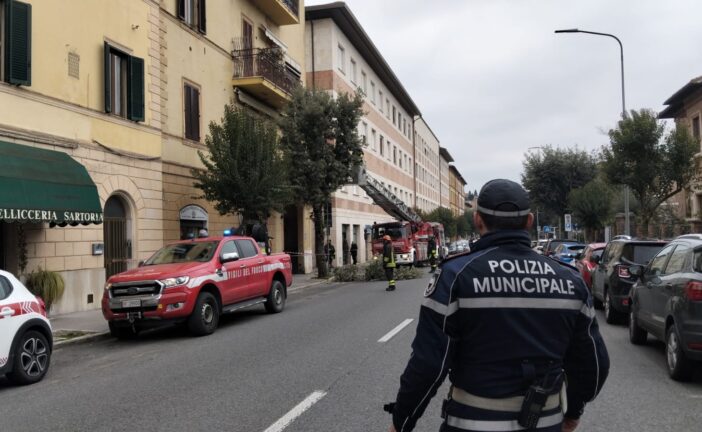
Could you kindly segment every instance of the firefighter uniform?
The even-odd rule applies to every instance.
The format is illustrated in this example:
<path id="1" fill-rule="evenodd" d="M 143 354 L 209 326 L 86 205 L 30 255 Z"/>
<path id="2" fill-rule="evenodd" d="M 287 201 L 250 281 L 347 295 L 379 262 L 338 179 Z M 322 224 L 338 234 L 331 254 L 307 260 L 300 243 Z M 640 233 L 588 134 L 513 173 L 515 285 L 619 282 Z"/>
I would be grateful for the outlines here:
<path id="1" fill-rule="evenodd" d="M 442 409 L 443 423 L 440 431 L 455 432 L 561 431 L 563 418 L 579 419 L 586 403 L 598 394 L 608 374 L 609 358 L 597 324 L 591 296 L 576 269 L 532 252 L 528 233 L 524 230 L 499 230 L 485 233 L 470 253 L 452 258 L 443 262 L 425 292 L 409 363 L 401 377 L 401 385 L 392 411 L 394 428 L 399 432 L 411 431 L 448 374 L 452 387 Z M 536 384 L 545 390 L 542 407 L 536 410 L 536 426 L 527 429 L 518 424 L 525 398 Z"/>
<path id="2" fill-rule="evenodd" d="M 430 236 L 428 243 L 428 252 L 429 260 L 431 268 L 430 272 L 434 272 L 437 268 L 437 264 L 438 252 L 435 238 Z"/>
<path id="3" fill-rule="evenodd" d="M 383 239 L 384 240 L 383 247 L 383 266 L 385 270 L 386 279 L 388 280 L 388 286 L 386 289 L 387 291 L 391 291 L 395 290 L 396 282 L 394 277 L 394 273 L 396 266 L 394 250 L 390 236 L 386 235 Z"/>

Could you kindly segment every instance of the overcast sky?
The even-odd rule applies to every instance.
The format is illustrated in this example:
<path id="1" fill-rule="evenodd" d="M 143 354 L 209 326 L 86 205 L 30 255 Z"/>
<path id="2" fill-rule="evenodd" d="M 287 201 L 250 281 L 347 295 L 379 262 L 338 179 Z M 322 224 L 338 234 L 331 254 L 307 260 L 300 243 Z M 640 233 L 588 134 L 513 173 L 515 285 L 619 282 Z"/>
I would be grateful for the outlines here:
<path id="1" fill-rule="evenodd" d="M 612 38 L 582 34 L 553 34 L 554 29 L 573 28 L 615 34 L 624 44 L 626 100 L 627 109 L 651 108 L 660 112 L 665 100 L 690 80 L 702 74 L 702 0 L 691 0 L 346 0 L 348 5 L 403 84 L 433 130 L 455 159 L 455 164 L 468 183 L 467 190 L 478 189 L 491 178 L 520 179 L 523 155 L 531 147 L 549 145 L 596 150 L 609 141 L 604 133 L 614 126 L 621 112 L 621 90 L 619 46 Z M 306 5 L 325 4 L 329 1 L 307 0 Z"/>

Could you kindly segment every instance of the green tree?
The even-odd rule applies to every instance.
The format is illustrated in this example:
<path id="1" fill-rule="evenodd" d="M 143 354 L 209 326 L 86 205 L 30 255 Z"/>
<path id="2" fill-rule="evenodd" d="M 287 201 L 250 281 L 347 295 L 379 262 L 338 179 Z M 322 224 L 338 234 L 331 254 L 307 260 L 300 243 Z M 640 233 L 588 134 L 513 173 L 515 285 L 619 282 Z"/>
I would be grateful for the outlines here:
<path id="1" fill-rule="evenodd" d="M 696 174 L 696 167 L 693 158 L 699 146 L 684 127 L 675 128 L 666 134 L 664 122 L 658 120 L 656 114 L 650 110 L 643 109 L 638 111 L 632 110 L 629 116 L 619 121 L 617 128 L 609 131 L 610 145 L 602 148 L 603 169 L 609 181 L 614 184 L 627 185 L 639 202 L 640 220 L 645 230 L 662 203 L 686 187 Z"/>
<path id="2" fill-rule="evenodd" d="M 438 222 L 442 224 L 444 228 L 444 232 L 447 238 L 455 238 L 457 234 L 457 228 L 456 219 L 450 209 L 443 207 L 438 207 L 428 213 L 425 220 L 433 222 Z"/>
<path id="3" fill-rule="evenodd" d="M 202 190 L 204 198 L 215 203 L 215 207 L 220 214 L 241 214 L 245 222 L 264 221 L 268 218 L 273 210 L 282 211 L 287 202 L 285 164 L 279 145 L 277 128 L 274 123 L 258 117 L 243 109 L 226 105 L 221 123 L 211 122 L 205 142 L 208 152 L 197 151 L 205 169 L 192 169 L 196 187 Z"/>
<path id="4" fill-rule="evenodd" d="M 460 215 L 455 218 L 455 223 L 456 227 L 457 235 L 463 238 L 465 238 L 469 236 L 470 225 L 469 225 L 467 220 L 464 213 L 464 215 Z"/>
<path id="5" fill-rule="evenodd" d="M 563 149 L 546 146 L 541 148 L 541 152 L 526 154 L 523 164 L 524 172 L 522 176 L 522 184 L 529 192 L 532 202 L 532 209 L 537 208 L 547 216 L 544 221 L 549 220 L 548 215 L 560 219 L 568 210 L 567 197 L 572 190 L 583 186 L 595 177 L 596 171 L 596 161 L 593 155 L 576 148 Z"/>
<path id="6" fill-rule="evenodd" d="M 596 178 L 582 187 L 572 190 L 568 198 L 568 205 L 572 212 L 574 217 L 585 230 L 586 238 L 594 240 L 595 233 L 609 223 L 614 215 L 614 208 L 613 204 L 616 194 L 612 187 L 600 178 Z"/>
<path id="7" fill-rule="evenodd" d="M 363 143 L 358 133 L 358 127 L 362 114 L 363 96 L 358 92 L 352 96 L 344 93 L 333 99 L 327 92 L 320 92 L 309 89 L 298 88 L 294 93 L 292 99 L 285 108 L 280 123 L 282 134 L 281 142 L 289 163 L 289 179 L 293 199 L 299 203 L 311 206 L 315 233 L 315 253 L 319 277 L 325 277 L 328 273 L 327 264 L 323 257 L 323 242 L 324 238 L 323 211 L 326 204 L 330 202 L 332 193 L 350 181 L 353 169 L 361 164 L 363 159 Z"/>

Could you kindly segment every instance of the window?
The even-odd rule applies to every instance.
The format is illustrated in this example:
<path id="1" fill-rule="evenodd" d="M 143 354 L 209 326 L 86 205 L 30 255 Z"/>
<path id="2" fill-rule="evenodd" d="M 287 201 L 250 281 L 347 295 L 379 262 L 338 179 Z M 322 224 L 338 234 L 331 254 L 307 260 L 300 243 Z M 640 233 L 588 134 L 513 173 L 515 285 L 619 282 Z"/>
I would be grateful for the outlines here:
<path id="1" fill-rule="evenodd" d="M 392 111 L 392 119 L 393 125 L 396 125 L 396 108 L 393 104 Z"/>
<path id="2" fill-rule="evenodd" d="M 692 121 L 692 132 L 693 136 L 696 140 L 700 141 L 701 136 L 700 127 L 701 129 L 700 120 L 700 116 L 696 116 Z"/>
<path id="3" fill-rule="evenodd" d="M 658 253 L 653 259 L 647 272 L 649 274 L 654 275 L 658 275 L 662 273 L 667 261 L 676 245 L 669 245 Z"/>
<path id="4" fill-rule="evenodd" d="M 363 71 L 362 70 L 361 77 L 361 87 L 363 91 L 363 92 L 367 94 L 367 76 L 365 72 Z"/>
<path id="5" fill-rule="evenodd" d="M 371 148 L 374 150 L 376 150 L 376 131 L 377 130 L 373 129 L 371 131 Z"/>
<path id="6" fill-rule="evenodd" d="M 0 276 L 0 300 L 3 300 L 7 298 L 11 294 L 12 290 L 12 285 L 9 280 L 2 276 Z"/>
<path id="7" fill-rule="evenodd" d="M 31 5 L 14 0 L 12 1 L 0 1 L 0 78 L 9 84 L 31 86 Z"/>
<path id="8" fill-rule="evenodd" d="M 357 83 L 357 65 L 354 59 L 352 59 L 350 60 L 351 70 L 351 80 L 353 84 Z"/>
<path id="9" fill-rule="evenodd" d="M 190 27 L 204 34 L 206 33 L 206 9 L 205 4 L 206 0 L 178 0 L 178 17 L 186 24 Z"/>
<path id="10" fill-rule="evenodd" d="M 366 122 L 363 122 L 362 125 L 362 141 L 364 145 L 367 144 L 368 125 Z"/>
<path id="11" fill-rule="evenodd" d="M 185 138 L 195 141 L 200 141 L 200 113 L 199 109 L 200 103 L 200 92 L 198 88 L 191 84 L 185 82 L 184 87 L 184 120 Z"/>
<path id="12" fill-rule="evenodd" d="M 345 66 L 345 50 L 343 46 L 342 45 L 338 45 L 338 55 L 337 53 L 338 61 L 338 68 L 342 73 L 346 73 Z"/>
<path id="13" fill-rule="evenodd" d="M 241 258 L 241 255 L 237 249 L 235 241 L 232 240 L 225 243 L 224 244 L 220 252 L 220 256 L 231 253 L 237 253 Z"/>
<path id="14" fill-rule="evenodd" d="M 399 167 L 402 168 L 402 164 L 403 156 L 401 149 L 399 152 Z"/>
<path id="15" fill-rule="evenodd" d="M 256 248 L 251 240 L 235 240 L 237 248 L 239 249 L 241 258 L 247 258 L 254 257 L 258 255 Z"/>
<path id="16" fill-rule="evenodd" d="M 678 273 L 682 271 L 685 264 L 686 258 L 690 249 L 689 247 L 683 245 L 679 245 L 675 250 L 670 259 L 666 267 L 665 274 L 671 274 Z"/>
<path id="17" fill-rule="evenodd" d="M 383 156 L 384 154 L 384 137 L 381 135 L 379 138 L 380 141 L 379 146 L 380 155 Z"/>
<path id="18" fill-rule="evenodd" d="M 136 121 L 144 121 L 144 59 L 131 56 L 107 43 L 104 44 L 105 80 L 105 112 Z"/>
<path id="19" fill-rule="evenodd" d="M 393 147 L 393 163 L 396 164 L 397 164 L 397 149 L 394 145 Z"/>
<path id="20" fill-rule="evenodd" d="M 384 111 L 383 98 L 383 94 L 382 90 L 380 90 L 378 91 L 379 107 L 379 111 L 382 113 Z"/>
<path id="21" fill-rule="evenodd" d="M 370 93 L 371 101 L 374 105 L 375 103 L 375 84 L 372 80 L 371 82 L 371 91 Z"/>

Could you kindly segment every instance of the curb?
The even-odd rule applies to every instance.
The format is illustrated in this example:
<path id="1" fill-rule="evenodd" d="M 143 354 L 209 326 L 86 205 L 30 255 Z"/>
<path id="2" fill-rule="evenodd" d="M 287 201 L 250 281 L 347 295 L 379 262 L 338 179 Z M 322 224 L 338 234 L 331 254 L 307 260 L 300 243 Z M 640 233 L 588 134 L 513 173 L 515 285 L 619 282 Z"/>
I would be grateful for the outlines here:
<path id="1" fill-rule="evenodd" d="M 54 350 L 70 345 L 84 343 L 110 338 L 110 331 L 105 332 L 95 333 L 82 336 L 76 338 L 68 339 L 56 342 L 53 344 Z"/>
<path id="2" fill-rule="evenodd" d="M 288 293 L 291 293 L 304 290 L 305 289 L 317 286 L 324 284 L 330 284 L 334 282 L 335 282 L 334 277 L 329 279 L 316 281 L 316 282 L 309 283 L 302 285 L 289 287 L 288 289 Z"/>

